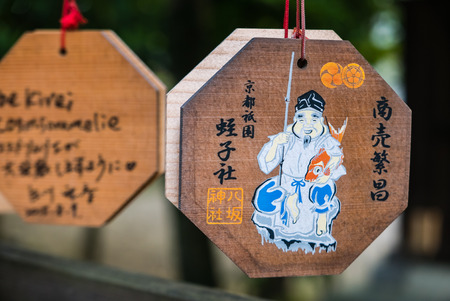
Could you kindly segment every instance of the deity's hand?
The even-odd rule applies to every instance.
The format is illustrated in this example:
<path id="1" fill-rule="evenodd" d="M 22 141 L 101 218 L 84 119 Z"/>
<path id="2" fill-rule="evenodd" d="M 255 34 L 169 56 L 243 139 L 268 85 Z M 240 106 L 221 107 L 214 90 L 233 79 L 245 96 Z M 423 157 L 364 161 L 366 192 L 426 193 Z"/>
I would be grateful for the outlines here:
<path id="1" fill-rule="evenodd" d="M 323 184 L 327 182 L 330 178 L 330 175 L 326 176 L 328 175 L 321 175 L 323 176 L 319 176 L 314 183 L 317 184 Z"/>
<path id="2" fill-rule="evenodd" d="M 290 133 L 282 132 L 278 134 L 277 135 L 274 139 L 274 143 L 278 145 L 280 144 L 284 144 L 288 142 L 289 141 Z"/>
<path id="3" fill-rule="evenodd" d="M 330 170 L 331 172 L 335 170 L 338 166 L 340 162 L 341 159 L 340 156 L 332 156 L 329 161 L 325 168 L 325 170 Z"/>
<path id="4" fill-rule="evenodd" d="M 266 162 L 271 162 L 275 157 L 278 150 L 278 146 L 281 144 L 285 144 L 287 143 L 289 139 L 290 133 L 282 132 L 281 132 L 274 137 L 272 141 L 273 142 L 265 158 Z"/>

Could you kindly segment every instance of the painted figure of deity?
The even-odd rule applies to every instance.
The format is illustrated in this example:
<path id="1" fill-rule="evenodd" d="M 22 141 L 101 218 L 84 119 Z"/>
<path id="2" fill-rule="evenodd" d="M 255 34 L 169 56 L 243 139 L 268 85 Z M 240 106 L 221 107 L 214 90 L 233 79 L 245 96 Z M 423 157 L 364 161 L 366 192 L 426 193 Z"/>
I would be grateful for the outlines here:
<path id="1" fill-rule="evenodd" d="M 273 171 L 276 167 L 280 167 L 280 174 L 269 179 L 256 188 L 252 202 L 255 208 L 252 219 L 264 241 L 268 241 L 284 251 L 296 251 L 300 249 L 307 253 L 318 250 L 334 251 L 336 247 L 336 241 L 332 235 L 332 225 L 341 210 L 340 202 L 336 194 L 336 182 L 342 176 L 346 174 L 346 170 L 342 163 L 344 157 L 341 143 L 347 123 L 346 119 L 341 130 L 336 130 L 324 121 L 325 100 L 316 92 L 312 90 L 298 97 L 295 112 L 293 123 L 285 127 L 284 131 L 269 137 L 269 141 L 262 148 L 257 157 L 260 169 L 267 174 Z"/>

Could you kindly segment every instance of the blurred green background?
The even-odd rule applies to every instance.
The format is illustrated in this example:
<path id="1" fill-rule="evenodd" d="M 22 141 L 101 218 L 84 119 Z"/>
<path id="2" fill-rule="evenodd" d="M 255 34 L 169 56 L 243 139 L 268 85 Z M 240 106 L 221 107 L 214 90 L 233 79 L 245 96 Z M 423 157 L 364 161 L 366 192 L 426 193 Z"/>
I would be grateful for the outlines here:
<path id="1" fill-rule="evenodd" d="M 170 89 L 236 28 L 282 28 L 284 12 L 284 0 L 278 0 L 147 0 L 109 1 L 103 0 L 79 0 L 78 4 L 80 9 L 89 22 L 81 27 L 87 29 L 113 29 L 151 69 L 159 75 Z M 394 0 L 363 1 L 358 0 L 332 1 L 331 0 L 306 1 L 307 29 L 332 29 L 344 39 L 350 40 L 372 64 L 393 56 L 399 58 L 402 43 L 401 12 Z M 24 31 L 42 28 L 58 28 L 61 11 L 62 1 L 0 0 L 0 56 L 3 56 Z M 295 27 L 295 1 L 291 1 L 290 28 Z"/>
<path id="2" fill-rule="evenodd" d="M 450 244 L 448 240 L 450 213 L 447 189 L 450 151 L 445 139 L 450 99 L 445 71 L 449 66 L 449 19 L 445 14 L 445 1 L 403 0 L 306 0 L 306 29 L 332 29 L 343 39 L 351 42 L 413 110 L 413 130 L 410 198 L 408 210 L 375 241 L 343 274 L 338 276 L 264 279 L 249 279 L 211 243 L 165 199 L 163 177 L 144 191 L 109 224 L 99 229 L 24 224 L 16 215 L 0 215 L 0 243 L 57 256 L 116 267 L 127 271 L 219 288 L 229 292 L 279 300 L 450 300 Z M 80 9 L 89 22 L 81 29 L 112 29 L 161 78 L 169 90 L 191 70 L 236 28 L 283 28 L 284 0 L 77 0 Z M 4 56 L 24 32 L 36 29 L 59 28 L 62 1 L 46 0 L 0 0 L 0 57 Z M 291 1 L 290 28 L 295 27 L 295 1 Z"/>

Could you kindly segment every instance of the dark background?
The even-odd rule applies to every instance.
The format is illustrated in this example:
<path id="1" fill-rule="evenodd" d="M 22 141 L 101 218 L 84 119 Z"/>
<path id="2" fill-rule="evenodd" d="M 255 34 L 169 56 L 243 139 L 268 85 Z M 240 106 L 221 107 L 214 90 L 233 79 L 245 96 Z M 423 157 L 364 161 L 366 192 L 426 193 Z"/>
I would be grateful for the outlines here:
<path id="1" fill-rule="evenodd" d="M 396 245 L 372 266 L 365 282 L 358 281 L 347 275 L 323 277 L 305 277 L 294 280 L 285 278 L 250 280 L 241 275 L 242 286 L 229 288 L 221 279 L 215 247 L 171 205 L 166 206 L 174 249 L 175 279 L 267 298 L 282 300 L 407 300 L 449 300 L 450 266 L 450 248 L 449 235 L 450 211 L 448 187 L 450 160 L 449 145 L 446 141 L 450 97 L 448 80 L 449 58 L 449 22 L 444 1 L 414 0 L 315 0 L 306 2 L 306 29 L 333 29 L 343 40 L 349 40 L 408 104 L 413 112 L 413 119 L 410 192 L 409 206 L 396 229 L 398 235 L 386 243 Z M 81 29 L 111 29 L 161 78 L 169 90 L 191 70 L 236 28 L 283 28 L 284 0 L 109 0 L 77 0 L 80 9 L 89 22 Z M 62 1 L 0 0 L 0 57 L 4 56 L 20 36 L 26 31 L 45 28 L 58 28 Z M 102 229 L 83 229 L 83 248 L 79 257 L 54 251 L 48 243 L 48 251 L 21 239 L 32 226 L 20 225 L 14 216 L 0 216 L 0 242 L 65 257 L 101 263 Z M 151 188 L 161 199 L 164 182 L 162 178 Z M 290 28 L 295 26 L 295 1 L 291 1 Z M 45 228 L 39 235 L 49 235 L 54 228 Z M 150 269 L 144 273 L 160 275 Z M 385 254 L 382 249 L 371 252 Z M 126 259 L 121 268 L 127 269 Z M 366 256 L 367 265 L 372 259 Z"/>

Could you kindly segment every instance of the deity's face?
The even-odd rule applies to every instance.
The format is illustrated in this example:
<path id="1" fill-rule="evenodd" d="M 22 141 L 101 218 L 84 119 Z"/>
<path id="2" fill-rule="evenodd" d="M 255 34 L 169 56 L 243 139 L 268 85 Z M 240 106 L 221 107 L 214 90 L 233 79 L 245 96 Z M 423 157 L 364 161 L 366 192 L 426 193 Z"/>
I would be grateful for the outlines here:
<path id="1" fill-rule="evenodd" d="M 324 120 L 321 113 L 315 110 L 311 109 L 304 109 L 296 112 L 294 119 L 295 122 L 293 126 L 293 132 L 299 137 L 309 136 L 313 139 L 323 134 L 325 130 L 325 127 L 323 122 Z"/>

